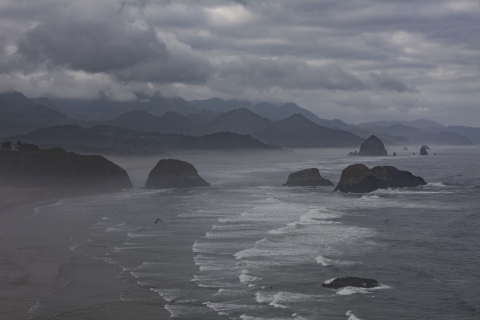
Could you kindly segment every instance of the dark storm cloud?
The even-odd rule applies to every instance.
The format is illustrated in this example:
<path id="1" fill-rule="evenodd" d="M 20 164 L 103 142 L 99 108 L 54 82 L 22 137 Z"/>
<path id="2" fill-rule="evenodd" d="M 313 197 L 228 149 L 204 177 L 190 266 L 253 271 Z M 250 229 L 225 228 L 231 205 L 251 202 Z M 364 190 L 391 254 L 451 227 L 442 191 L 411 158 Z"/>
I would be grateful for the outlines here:
<path id="1" fill-rule="evenodd" d="M 220 64 L 217 69 L 216 80 L 211 82 L 218 88 L 224 88 L 226 84 L 243 88 L 254 88 L 260 90 L 266 90 L 274 87 L 278 87 L 286 89 L 303 89 L 307 90 L 312 89 L 343 90 L 347 91 L 365 89 L 365 84 L 353 74 L 337 66 L 317 67 L 308 64 L 292 57 L 284 57 L 273 60 L 251 57 Z"/>
<path id="2" fill-rule="evenodd" d="M 111 14 L 89 17 L 77 16 L 74 12 L 64 12 L 55 13 L 55 17 L 40 24 L 26 33 L 23 38 L 18 41 L 18 54 L 30 63 L 40 64 L 45 63 L 51 66 L 60 66 L 92 73 L 109 72 L 134 66 L 142 63 L 155 61 L 164 62 L 167 58 L 167 52 L 165 43 L 158 39 L 153 29 L 142 30 L 137 28 L 129 28 L 118 15 Z"/>
<path id="3" fill-rule="evenodd" d="M 112 98 L 134 96 L 132 92 L 148 90 L 195 99 L 215 97 L 259 100 L 292 101 L 328 117 L 356 121 L 361 117 L 418 117 L 439 116 L 440 104 L 442 118 L 461 109 L 470 112 L 468 119 L 475 119 L 472 107 L 480 98 L 477 88 L 480 84 L 479 60 L 480 6 L 477 0 L 372 1 L 368 0 L 264 0 L 260 1 L 238 0 L 221 1 L 213 0 L 183 1 L 170 0 L 146 1 L 104 0 L 65 1 L 41 0 L 31 3 L 9 0 L 0 2 L 0 85 L 15 83 L 15 89 L 36 92 L 41 90 L 69 95 L 77 82 L 86 96 L 94 96 L 102 86 L 109 87 Z"/>
<path id="4" fill-rule="evenodd" d="M 417 90 L 413 87 L 409 86 L 401 80 L 390 75 L 386 72 L 381 72 L 377 73 L 369 73 L 374 82 L 377 87 L 381 89 L 389 91 L 406 92 L 416 92 Z"/>
<path id="5" fill-rule="evenodd" d="M 75 7 L 57 8 L 50 13 L 45 20 L 24 33 L 16 42 L 17 50 L 10 61 L 11 66 L 16 66 L 25 73 L 29 73 L 42 66 L 50 69 L 60 67 L 76 71 L 83 71 L 87 73 L 104 73 L 109 74 L 121 81 L 127 81 L 169 83 L 179 82 L 188 83 L 196 83 L 205 82 L 213 71 L 209 60 L 193 51 L 187 45 L 168 47 L 164 40 L 158 37 L 156 31 L 151 27 L 146 26 L 140 27 L 128 22 L 119 12 L 125 10 L 126 5 L 122 4 L 117 12 L 102 10 L 98 12 L 78 12 Z M 139 8 L 144 9 L 147 2 Z"/>

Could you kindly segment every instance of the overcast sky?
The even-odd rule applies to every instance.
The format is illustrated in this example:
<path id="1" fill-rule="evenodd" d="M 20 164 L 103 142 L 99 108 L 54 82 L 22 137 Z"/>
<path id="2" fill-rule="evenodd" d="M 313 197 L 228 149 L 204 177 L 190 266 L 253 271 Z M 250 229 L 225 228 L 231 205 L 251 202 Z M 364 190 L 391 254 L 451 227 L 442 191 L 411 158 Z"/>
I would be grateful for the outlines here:
<path id="1" fill-rule="evenodd" d="M 135 98 L 134 92 L 159 93 L 165 96 L 179 96 L 188 100 L 216 97 L 257 101 L 294 102 L 326 119 L 338 118 L 350 123 L 386 119 L 409 120 L 425 118 L 448 124 L 480 126 L 480 1 L 442 0 L 337 1 L 304 0 L 220 1 L 50 1 L 2 0 L 0 4 L 0 91 L 18 90 L 30 97 L 46 96 L 80 98 L 93 98 L 102 93 L 113 99 L 125 100 Z"/>

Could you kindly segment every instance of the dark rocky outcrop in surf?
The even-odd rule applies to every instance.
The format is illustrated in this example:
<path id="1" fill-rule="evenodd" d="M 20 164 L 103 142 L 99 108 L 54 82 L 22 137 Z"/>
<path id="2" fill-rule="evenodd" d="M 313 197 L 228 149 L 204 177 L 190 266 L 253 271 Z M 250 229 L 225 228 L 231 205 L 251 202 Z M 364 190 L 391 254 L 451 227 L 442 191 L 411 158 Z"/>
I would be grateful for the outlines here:
<path id="1" fill-rule="evenodd" d="M 360 151 L 357 153 L 353 153 L 351 152 L 347 155 L 352 156 L 386 156 L 387 152 L 383 143 L 379 138 L 374 135 L 372 135 L 364 141 L 361 145 L 360 147 Z"/>
<path id="2" fill-rule="evenodd" d="M 338 278 L 324 282 L 321 287 L 325 287 L 334 289 L 338 289 L 350 286 L 353 287 L 366 288 L 370 288 L 379 287 L 380 285 L 376 280 L 367 278 L 351 277 L 345 277 L 341 278 Z"/>
<path id="3" fill-rule="evenodd" d="M 422 145 L 421 148 L 424 148 L 426 150 L 430 150 L 429 146 L 425 145 Z"/>
<path id="4" fill-rule="evenodd" d="M 401 171 L 392 166 L 378 166 L 371 169 L 362 164 L 355 164 L 349 166 L 343 170 L 340 180 L 334 191 L 340 190 L 343 194 L 348 192 L 355 193 L 367 193 L 379 189 L 393 188 L 414 187 L 421 185 L 425 185 L 426 183 L 423 179 L 414 175 L 407 171 Z"/>
<path id="5" fill-rule="evenodd" d="M 125 170 L 112 162 L 101 156 L 95 155 L 81 155 L 71 152 L 67 152 L 59 148 L 53 149 L 41 150 L 30 152 L 8 151 L 0 151 L 0 185 L 20 187 L 72 188 L 79 189 L 83 188 L 105 190 L 118 190 L 132 188 L 132 184 L 128 175 Z"/>
<path id="6" fill-rule="evenodd" d="M 283 186 L 333 186 L 334 184 L 329 180 L 321 177 L 320 171 L 316 168 L 309 168 L 290 174 L 287 181 Z"/>
<path id="7" fill-rule="evenodd" d="M 151 189 L 187 188 L 202 187 L 208 187 L 211 185 L 199 176 L 197 171 L 193 165 L 185 161 L 174 159 L 161 159 L 149 174 L 146 184 L 144 188 Z"/>
<path id="8" fill-rule="evenodd" d="M 397 156 L 396 151 L 395 153 L 394 151 L 392 156 Z"/>
<path id="9" fill-rule="evenodd" d="M 420 155 L 428 155 L 428 153 L 426 149 L 422 146 L 420 150 Z"/>

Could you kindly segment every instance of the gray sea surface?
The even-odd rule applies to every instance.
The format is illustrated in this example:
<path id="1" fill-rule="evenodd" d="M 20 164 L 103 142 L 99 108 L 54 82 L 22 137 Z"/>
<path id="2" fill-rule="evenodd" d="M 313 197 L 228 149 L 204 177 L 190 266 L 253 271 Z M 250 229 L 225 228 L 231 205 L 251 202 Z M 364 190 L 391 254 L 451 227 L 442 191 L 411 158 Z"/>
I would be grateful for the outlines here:
<path id="1" fill-rule="evenodd" d="M 429 156 L 415 156 L 401 148 L 388 150 L 397 152 L 398 157 L 348 157 L 343 149 L 316 149 L 245 155 L 184 154 L 175 157 L 191 162 L 213 187 L 181 190 L 141 190 L 150 170 L 158 159 L 152 159 L 148 166 L 129 171 L 135 186 L 133 190 L 107 195 L 65 200 L 51 206 L 38 208 L 35 216 L 29 220 L 33 242 L 41 244 L 46 256 L 55 252 L 61 261 L 55 284 L 47 295 L 40 297 L 28 312 L 31 319 L 203 319 L 422 319 L 479 319 L 480 312 L 480 148 L 437 149 L 433 146 Z M 283 187 L 289 173 L 316 166 L 323 176 L 336 184 L 343 169 L 354 162 L 369 165 L 391 165 L 424 178 L 429 184 L 417 188 L 380 190 L 367 194 L 344 194 L 333 191 L 334 187 Z M 322 287 L 322 282 L 345 275 L 375 278 L 382 286 L 373 289 L 353 288 L 334 290 Z"/>

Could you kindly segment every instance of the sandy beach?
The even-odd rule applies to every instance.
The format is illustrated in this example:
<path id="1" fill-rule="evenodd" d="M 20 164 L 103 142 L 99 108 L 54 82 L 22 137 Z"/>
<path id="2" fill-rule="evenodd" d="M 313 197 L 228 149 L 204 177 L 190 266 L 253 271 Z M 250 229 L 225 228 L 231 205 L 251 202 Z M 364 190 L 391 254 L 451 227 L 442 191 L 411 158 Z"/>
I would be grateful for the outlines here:
<path id="1" fill-rule="evenodd" d="M 53 206 L 63 199 L 86 197 L 98 193 L 94 191 L 58 190 L 35 188 L 15 188 L 1 187 L 0 192 L 0 284 L 2 288 L 0 295 L 0 319 L 23 319 L 36 318 L 35 313 L 42 307 L 39 301 L 56 299 L 62 303 L 56 303 L 58 310 L 51 310 L 51 315 L 59 315 L 81 306 L 86 307 L 95 305 L 95 314 L 71 315 L 70 319 L 77 318 L 102 317 L 102 314 L 108 314 L 110 318 L 119 313 L 127 317 L 130 311 L 133 316 L 136 311 L 134 303 L 121 303 L 121 293 L 129 287 L 116 277 L 119 268 L 104 261 L 75 254 L 70 249 L 72 240 L 86 236 L 89 221 L 83 221 L 80 216 L 71 227 L 50 216 L 40 217 L 42 207 Z M 162 300 L 158 298 L 150 304 L 142 307 L 143 313 L 142 318 L 158 317 L 164 310 L 166 317 L 169 313 L 158 305 Z M 61 288 L 68 285 L 73 286 L 67 295 Z M 61 291 L 61 296 L 55 294 Z"/>

